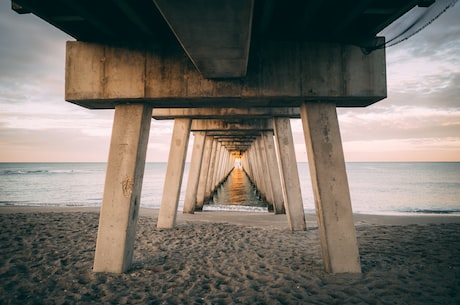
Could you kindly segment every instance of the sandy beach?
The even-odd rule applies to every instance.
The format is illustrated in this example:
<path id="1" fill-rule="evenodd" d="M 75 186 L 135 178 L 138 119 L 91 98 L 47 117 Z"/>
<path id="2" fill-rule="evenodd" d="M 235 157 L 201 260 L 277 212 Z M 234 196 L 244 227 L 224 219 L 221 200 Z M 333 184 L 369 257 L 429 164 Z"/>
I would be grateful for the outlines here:
<path id="1" fill-rule="evenodd" d="M 0 212 L 0 304 L 460 304 L 460 217 L 446 216 L 394 216 L 354 215 L 363 271 L 361 275 L 331 275 L 323 272 L 317 228 L 314 215 L 307 215 L 308 231 L 291 233 L 287 229 L 286 216 L 261 213 L 224 212 L 204 212 L 191 215 L 178 214 L 178 226 L 170 230 L 156 230 L 157 210 L 142 209 L 139 217 L 133 269 L 124 274 L 92 273 L 92 267 L 98 223 L 98 208 L 67 208 L 1 207 Z"/>

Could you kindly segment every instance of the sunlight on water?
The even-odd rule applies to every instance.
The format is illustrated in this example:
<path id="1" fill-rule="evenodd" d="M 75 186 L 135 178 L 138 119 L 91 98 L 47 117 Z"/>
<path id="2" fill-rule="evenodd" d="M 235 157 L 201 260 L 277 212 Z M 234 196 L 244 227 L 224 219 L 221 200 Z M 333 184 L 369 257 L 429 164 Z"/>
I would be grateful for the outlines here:
<path id="1" fill-rule="evenodd" d="M 266 209 L 266 204 L 260 199 L 258 197 L 255 189 L 247 176 L 241 168 L 235 168 L 229 176 L 227 180 L 218 190 L 214 197 L 212 202 L 209 206 L 205 206 L 205 210 L 214 209 L 218 208 L 222 209 L 226 208 L 231 209 L 238 205 L 240 207 L 245 206 L 247 210 L 250 210 L 254 207 Z"/>

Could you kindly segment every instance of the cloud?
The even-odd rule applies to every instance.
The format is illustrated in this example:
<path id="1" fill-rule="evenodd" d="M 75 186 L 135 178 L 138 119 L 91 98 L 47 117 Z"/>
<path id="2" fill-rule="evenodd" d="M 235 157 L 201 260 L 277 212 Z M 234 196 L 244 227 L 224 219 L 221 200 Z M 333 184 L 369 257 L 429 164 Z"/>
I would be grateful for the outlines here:
<path id="1" fill-rule="evenodd" d="M 407 40 L 395 46 L 387 48 L 387 73 L 389 97 L 393 96 L 399 99 L 405 98 L 404 103 L 409 102 L 426 104 L 430 101 L 434 104 L 448 105 L 459 107 L 460 63 L 460 22 L 460 7 L 458 3 L 451 8 L 419 33 Z M 417 95 L 417 98 L 398 97 L 402 93 Z"/>
<path id="2" fill-rule="evenodd" d="M 458 3 L 448 9 L 438 18 L 432 21 L 427 27 L 408 39 L 397 45 L 387 48 L 388 51 L 392 53 L 396 52 L 394 58 L 390 58 L 389 64 L 391 64 L 406 60 L 415 57 L 421 57 L 430 58 L 428 57 L 441 58 L 454 59 L 458 60 L 458 53 L 455 52 L 459 47 L 460 24 L 458 21 L 460 17 L 460 6 Z M 414 20 L 409 17 L 410 21 Z M 389 32 L 384 30 L 383 32 Z"/>
<path id="3" fill-rule="evenodd" d="M 64 57 L 65 44 L 62 43 L 67 40 L 73 40 L 70 36 L 60 31 L 44 21 L 31 14 L 24 15 L 20 15 L 11 10 L 10 5 L 10 1 L 2 1 L 0 4 L 0 52 L 2 55 L 0 58 L 0 65 L 6 73 L 2 73 L 1 80 L 10 77 L 39 74 L 43 71 L 59 71 Z M 57 53 L 61 57 L 62 61 L 58 61 Z"/>
<path id="4" fill-rule="evenodd" d="M 382 161 L 437 161 L 441 162 L 448 161 L 457 160 L 460 147 L 460 139 L 447 137 L 439 138 L 419 138 L 393 139 L 381 140 L 381 139 L 361 141 L 346 141 L 343 143 L 344 147 L 345 157 L 347 161 L 365 161 L 369 162 Z"/>
<path id="5" fill-rule="evenodd" d="M 6 147 L 0 151 L 0 159 L 4 162 L 68 162 L 77 160 L 89 162 L 98 161 L 106 161 L 109 145 L 110 138 L 105 136 L 103 137 L 89 137 L 78 130 L 62 130 L 56 129 L 38 130 L 34 130 L 10 128 L 3 128 L 0 124 L 0 146 Z"/>
<path id="6" fill-rule="evenodd" d="M 409 106 L 405 105 L 403 106 L 376 107 L 371 111 L 347 110 L 341 111 L 340 120 L 341 128 L 343 137 L 349 141 L 354 140 L 395 139 L 422 137 L 460 137 L 460 109 L 445 108 L 441 109 Z"/>
<path id="7" fill-rule="evenodd" d="M 383 159 L 388 161 L 401 159 L 402 160 L 458 160 L 460 152 L 460 25 L 460 5 L 457 4 L 429 26 L 408 40 L 387 49 L 388 98 L 365 109 L 342 109 L 338 111 L 345 151 L 349 159 L 356 160 Z"/>

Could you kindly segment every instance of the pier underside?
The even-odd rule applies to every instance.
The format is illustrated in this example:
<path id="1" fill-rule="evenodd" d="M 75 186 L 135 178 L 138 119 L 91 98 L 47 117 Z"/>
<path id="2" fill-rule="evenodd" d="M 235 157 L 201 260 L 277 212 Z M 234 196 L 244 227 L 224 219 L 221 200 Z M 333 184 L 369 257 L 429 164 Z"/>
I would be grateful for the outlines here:
<path id="1" fill-rule="evenodd" d="M 141 190 L 133 185 L 142 182 L 142 171 L 146 147 L 139 145 L 148 139 L 148 124 L 143 115 L 131 114 L 141 111 L 156 119 L 173 119 L 174 124 L 167 169 L 157 228 L 169 229 L 175 226 L 189 136 L 193 133 L 194 141 L 183 213 L 199 212 L 210 200 L 217 187 L 226 179 L 238 158 L 263 199 L 271 206 L 275 214 L 285 213 L 291 231 L 306 231 L 306 226 L 290 118 L 301 118 L 304 128 L 306 149 L 308 153 L 325 269 L 331 273 L 360 272 L 359 256 L 352 216 L 351 204 L 336 111 L 339 106 L 365 106 L 386 97 L 385 54 L 383 49 L 365 55 L 359 47 L 337 43 L 288 42 L 267 43 L 252 53 L 254 59 L 248 64 L 245 78 L 205 78 L 189 61 L 186 56 L 174 48 L 170 49 L 141 45 L 135 47 L 85 42 L 68 42 L 67 47 L 66 84 L 66 100 L 90 108 L 115 108 L 115 117 L 110 154 L 109 163 L 104 196 L 96 250 L 95 271 L 124 272 L 131 262 L 133 235 Z M 131 136 L 117 130 L 139 130 Z M 139 142 L 131 142 L 131 137 L 139 137 Z M 120 243 L 119 250 L 114 248 L 115 240 Z M 124 170 L 127 165 L 137 170 L 133 171 Z"/>
<path id="2" fill-rule="evenodd" d="M 74 37 L 76 41 L 68 41 L 66 51 L 65 100 L 90 109 L 115 109 L 107 172 L 99 224 L 94 266 L 94 272 L 125 272 L 131 265 L 151 118 L 175 120 L 157 227 L 167 229 L 175 227 L 180 192 L 189 138 L 193 133 L 194 141 L 183 213 L 200 212 L 216 189 L 234 168 L 237 159 L 264 200 L 269 203 L 274 214 L 286 214 L 290 231 L 306 231 L 306 226 L 301 191 L 300 186 L 290 118 L 302 119 L 325 270 L 330 273 L 361 272 L 349 191 L 336 108 L 368 106 L 386 97 L 386 66 L 384 38 L 376 36 L 382 29 L 419 3 L 429 7 L 431 1 L 315 1 L 195 0 L 185 1 L 167 0 L 142 1 L 106 0 L 97 1 L 13 0 L 13 8 L 19 13 L 31 12 Z"/>

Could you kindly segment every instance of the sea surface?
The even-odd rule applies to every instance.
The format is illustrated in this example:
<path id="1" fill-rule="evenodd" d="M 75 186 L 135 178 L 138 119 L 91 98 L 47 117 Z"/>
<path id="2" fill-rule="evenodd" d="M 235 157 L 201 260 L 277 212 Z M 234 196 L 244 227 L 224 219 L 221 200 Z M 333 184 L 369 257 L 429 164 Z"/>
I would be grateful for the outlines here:
<path id="1" fill-rule="evenodd" d="M 352 203 L 354 212 L 376 214 L 443 214 L 460 215 L 460 162 L 432 162 L 362 163 L 346 163 Z M 106 167 L 106 163 L 0 163 L 0 206 L 101 206 Z M 226 185 L 220 189 L 212 204 L 204 208 L 211 210 L 239 210 L 259 212 L 267 209 L 257 196 L 244 175 L 237 179 L 231 176 Z M 146 166 L 140 206 L 159 209 L 167 163 L 147 163 Z M 308 167 L 308 163 L 298 163 L 304 208 L 308 212 L 314 212 L 314 203 Z M 179 209 L 182 208 L 188 173 L 188 163 L 185 169 L 179 205 Z M 238 183 L 240 190 L 243 185 L 244 194 L 230 193 Z"/>

